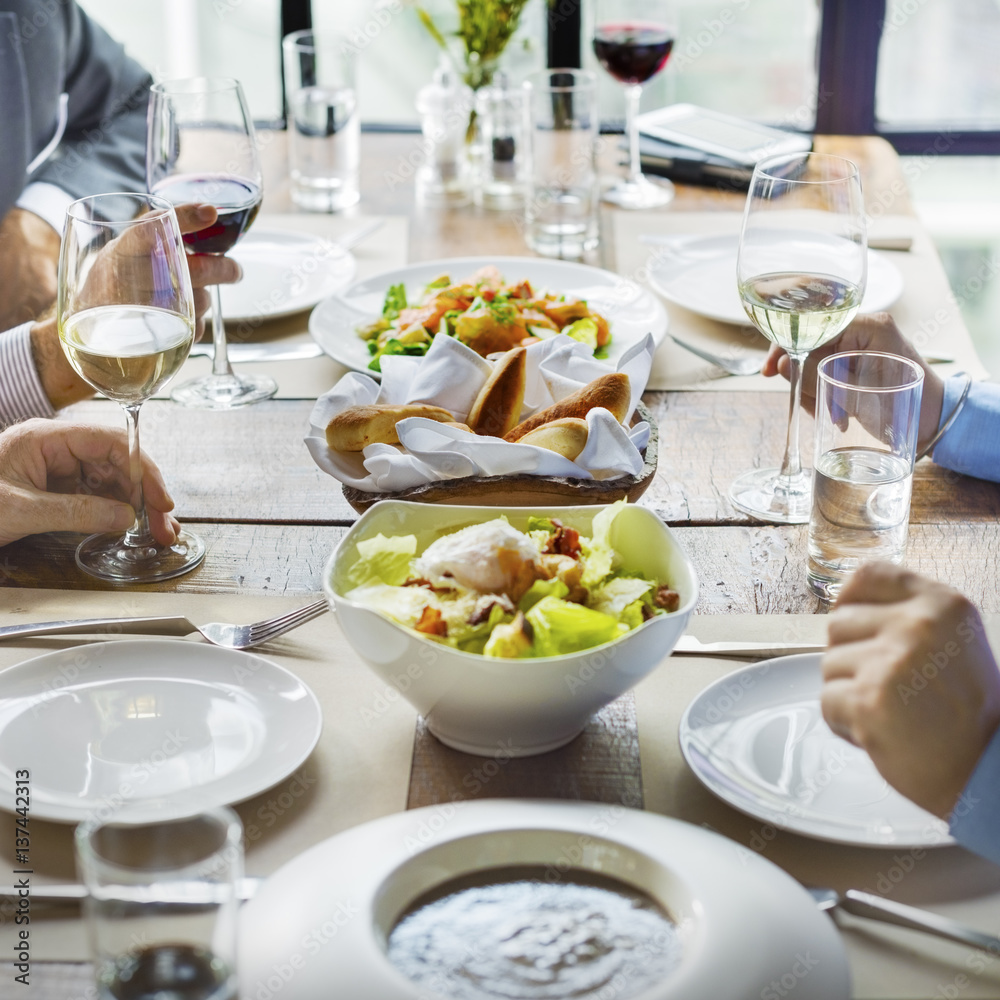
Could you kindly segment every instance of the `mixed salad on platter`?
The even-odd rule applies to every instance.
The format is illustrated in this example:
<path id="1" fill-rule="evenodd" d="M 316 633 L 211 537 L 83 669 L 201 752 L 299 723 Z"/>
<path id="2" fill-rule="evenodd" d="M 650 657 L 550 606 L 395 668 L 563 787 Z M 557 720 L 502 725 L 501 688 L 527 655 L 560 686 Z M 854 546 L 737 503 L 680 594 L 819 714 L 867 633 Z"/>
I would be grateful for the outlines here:
<path id="1" fill-rule="evenodd" d="M 497 268 L 489 264 L 463 280 L 453 284 L 449 275 L 441 275 L 428 284 L 413 304 L 409 303 L 405 284 L 391 285 L 387 291 L 381 316 L 373 322 L 356 327 L 358 335 L 367 342 L 372 359 L 367 367 L 381 372 L 381 358 L 387 355 L 425 355 L 435 335 L 453 336 L 484 357 L 562 333 L 589 345 L 598 358 L 605 357 L 612 338 L 608 321 L 600 314 L 590 309 L 586 301 L 569 296 L 534 289 L 528 280 L 508 285 Z"/>
<path id="2" fill-rule="evenodd" d="M 518 531 L 503 516 L 441 536 L 418 554 L 416 535 L 390 536 L 380 534 L 357 543 L 359 557 L 348 573 L 353 586 L 344 597 L 377 611 L 433 640 L 470 653 L 507 658 L 547 657 L 576 652 L 612 641 L 654 617 L 678 610 L 680 596 L 663 581 L 645 579 L 625 569 L 609 542 L 612 522 L 625 505 L 624 499 L 599 512 L 593 519 L 590 538 L 552 518 L 531 517 L 526 532 Z"/>

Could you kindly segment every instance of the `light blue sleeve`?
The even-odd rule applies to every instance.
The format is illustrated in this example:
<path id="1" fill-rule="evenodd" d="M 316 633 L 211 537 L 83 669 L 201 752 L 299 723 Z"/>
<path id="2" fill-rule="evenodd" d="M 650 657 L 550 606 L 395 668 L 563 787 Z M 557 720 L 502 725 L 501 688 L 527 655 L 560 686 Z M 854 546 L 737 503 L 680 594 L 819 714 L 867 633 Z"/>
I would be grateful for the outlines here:
<path id="1" fill-rule="evenodd" d="M 1000 866 L 1000 730 L 998 730 L 985 750 L 949 819 L 950 832 L 961 845 Z"/>
<path id="2" fill-rule="evenodd" d="M 951 470 L 982 479 L 1000 482 L 1000 384 L 991 382 L 973 382 L 963 407 L 952 426 L 944 435 L 934 449 L 933 458 L 935 463 Z M 942 422 L 952 412 L 964 387 L 965 378 L 955 377 L 945 381 L 944 398 L 942 408 Z"/>

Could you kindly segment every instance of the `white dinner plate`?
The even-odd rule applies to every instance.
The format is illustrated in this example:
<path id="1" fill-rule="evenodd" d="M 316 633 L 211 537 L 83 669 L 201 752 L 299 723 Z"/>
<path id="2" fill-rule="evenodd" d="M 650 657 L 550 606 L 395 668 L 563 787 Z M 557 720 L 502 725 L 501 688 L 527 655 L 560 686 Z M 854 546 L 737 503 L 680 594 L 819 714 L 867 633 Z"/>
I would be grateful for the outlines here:
<path id="1" fill-rule="evenodd" d="M 223 314 L 227 322 L 250 322 L 280 317 L 311 308 L 326 297 L 343 288 L 354 278 L 357 263 L 352 254 L 332 241 L 313 234 L 263 228 L 250 230 L 229 254 L 243 267 L 243 279 L 235 284 L 220 286 Z"/>
<path id="2" fill-rule="evenodd" d="M 77 646 L 42 655 L 0 672 L 0 806 L 13 809 L 16 771 L 30 771 L 31 816 L 41 819 L 76 823 L 100 808 L 112 809 L 126 802 L 140 814 L 145 803 L 159 819 L 177 818 L 199 808 L 239 802 L 260 793 L 289 775 L 309 756 L 319 737 L 322 723 L 319 703 L 311 690 L 289 671 L 255 654 L 179 640 L 121 640 Z"/>
<path id="3" fill-rule="evenodd" d="M 660 247 L 650 262 L 649 283 L 668 301 L 708 318 L 731 324 L 748 325 L 749 321 L 741 303 L 737 289 L 736 268 L 739 239 L 738 234 L 722 234 L 678 239 Z M 885 255 L 869 250 L 867 287 L 860 311 L 866 314 L 890 308 L 902 294 L 905 282 L 899 270 Z"/>
<path id="4" fill-rule="evenodd" d="M 388 286 L 405 283 L 409 302 L 415 301 L 429 281 L 447 273 L 453 281 L 463 280 L 485 265 L 495 265 L 509 284 L 528 279 L 535 290 L 569 293 L 584 300 L 609 320 L 612 337 L 607 359 L 612 367 L 626 350 L 650 333 L 658 345 L 665 337 L 668 324 L 666 310 L 656 297 L 635 283 L 613 273 L 583 264 L 529 257 L 480 256 L 439 260 L 407 266 L 360 281 L 324 300 L 311 314 L 309 328 L 311 334 L 329 356 L 349 368 L 378 378 L 379 374 L 367 368 L 371 358 L 366 343 L 357 335 L 356 327 L 380 317 Z"/>
<path id="5" fill-rule="evenodd" d="M 927 847 L 953 844 L 945 823 L 900 795 L 881 776 L 866 753 L 833 734 L 822 718 L 819 700 L 821 685 L 820 653 L 769 659 L 722 677 L 699 694 L 686 709 L 680 724 L 680 745 L 686 761 L 704 785 L 725 802 L 751 816 L 781 828 L 826 841 L 864 846 Z"/>

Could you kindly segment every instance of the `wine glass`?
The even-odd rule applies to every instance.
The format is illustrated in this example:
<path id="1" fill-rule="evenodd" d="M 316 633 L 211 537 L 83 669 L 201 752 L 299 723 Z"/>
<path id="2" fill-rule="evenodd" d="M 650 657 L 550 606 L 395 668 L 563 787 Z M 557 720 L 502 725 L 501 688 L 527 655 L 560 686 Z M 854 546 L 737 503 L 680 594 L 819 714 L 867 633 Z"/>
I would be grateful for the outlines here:
<path id="1" fill-rule="evenodd" d="M 737 260 L 737 284 L 744 309 L 754 326 L 768 339 L 786 350 L 790 364 L 791 397 L 785 455 L 780 469 L 757 469 L 738 478 L 728 492 L 733 505 L 761 520 L 782 523 L 806 523 L 810 516 L 812 473 L 801 468 L 799 444 L 799 417 L 803 363 L 809 352 L 836 338 L 857 314 L 867 283 L 866 223 L 859 172 L 855 163 L 835 155 L 799 153 L 765 158 L 754 169 L 746 204 Z"/>
<path id="2" fill-rule="evenodd" d="M 150 531 L 143 494 L 138 424 L 140 406 L 174 376 L 188 356 L 193 339 L 195 315 L 190 277 L 176 214 L 170 203 L 152 196 L 128 193 L 99 195 L 78 200 L 69 206 L 59 265 L 57 319 L 60 340 L 69 363 L 86 382 L 124 407 L 129 430 L 131 499 L 137 520 L 125 534 L 114 532 L 91 535 L 78 546 L 75 560 L 82 570 L 103 580 L 140 583 L 166 579 L 191 570 L 203 560 L 206 549 L 200 538 L 184 530 L 172 546 L 158 546 Z"/>
<path id="3" fill-rule="evenodd" d="M 603 199 L 621 208 L 638 210 L 655 208 L 668 204 L 674 196 L 674 187 L 668 180 L 659 178 L 655 183 L 641 173 L 637 117 L 639 113 L 642 84 L 663 69 L 672 50 L 676 35 L 676 25 L 672 4 L 669 0 L 598 0 L 593 41 L 594 52 L 604 69 L 626 86 L 627 117 L 626 130 L 629 146 L 629 171 L 627 179 L 620 181 L 603 194 Z"/>
<path id="4" fill-rule="evenodd" d="M 210 203 L 218 209 L 217 222 L 197 232 L 183 234 L 190 253 L 225 254 L 236 244 L 255 219 L 262 199 L 262 177 L 253 125 L 239 81 L 226 78 L 193 78 L 153 84 L 148 113 L 146 172 L 148 190 L 176 205 L 191 202 Z M 268 376 L 235 374 L 229 362 L 219 287 L 212 285 L 213 374 L 185 382 L 172 391 L 172 399 L 185 405 L 213 409 L 229 409 L 272 397 L 278 389 L 275 381 Z"/>

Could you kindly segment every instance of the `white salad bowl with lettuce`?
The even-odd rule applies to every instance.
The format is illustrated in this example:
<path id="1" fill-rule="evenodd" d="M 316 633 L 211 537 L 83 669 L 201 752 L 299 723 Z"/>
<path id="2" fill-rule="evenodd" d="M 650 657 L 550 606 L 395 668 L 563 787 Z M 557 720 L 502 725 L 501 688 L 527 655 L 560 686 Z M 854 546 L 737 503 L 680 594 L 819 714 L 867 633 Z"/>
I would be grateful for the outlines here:
<path id="1" fill-rule="evenodd" d="M 669 656 L 696 603 L 698 590 L 694 569 L 672 532 L 649 510 L 624 503 L 538 509 L 435 505 L 389 500 L 374 505 L 354 525 L 331 556 L 324 573 L 324 590 L 351 645 L 374 671 L 416 707 L 437 739 L 459 750 L 486 756 L 527 756 L 553 750 L 579 735 L 592 714 L 638 683 Z"/>

